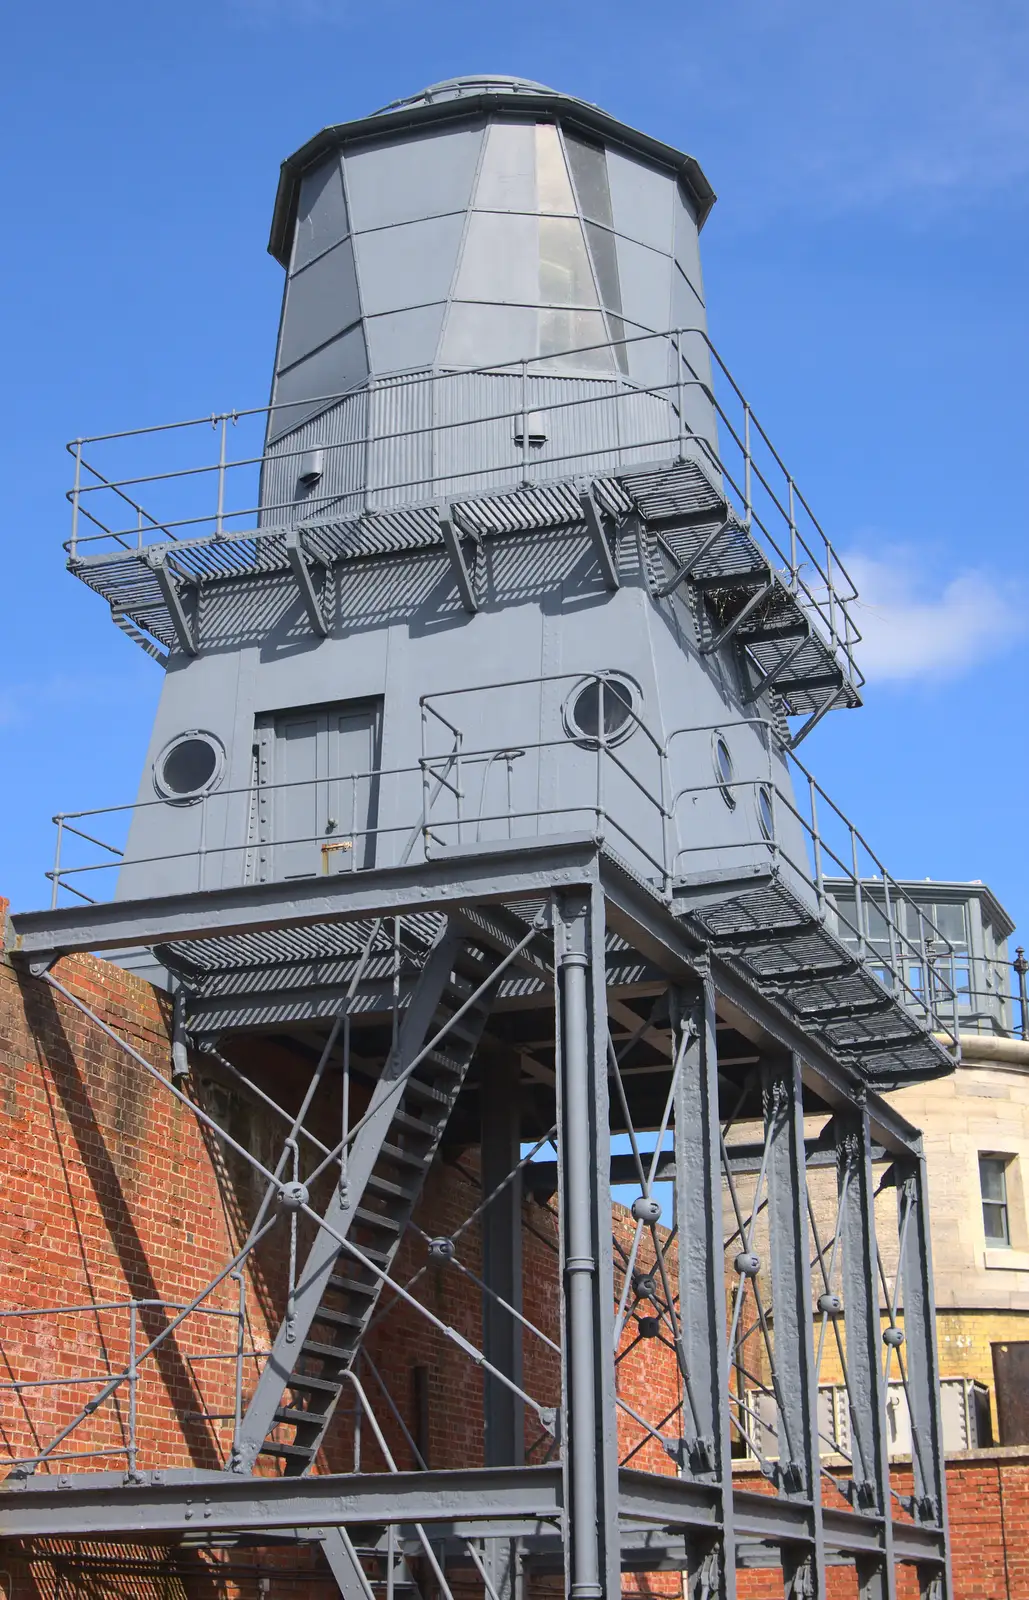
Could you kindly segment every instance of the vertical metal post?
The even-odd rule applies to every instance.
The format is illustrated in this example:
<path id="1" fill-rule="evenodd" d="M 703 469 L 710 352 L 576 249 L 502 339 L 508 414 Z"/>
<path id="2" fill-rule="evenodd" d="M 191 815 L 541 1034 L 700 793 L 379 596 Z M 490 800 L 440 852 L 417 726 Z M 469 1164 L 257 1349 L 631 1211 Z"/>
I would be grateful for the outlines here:
<path id="1" fill-rule="evenodd" d="M 855 888 L 855 908 L 857 928 L 859 960 L 865 961 L 867 954 L 866 921 L 864 914 L 864 901 L 858 854 L 857 834 L 855 828 L 850 824 L 852 870 Z"/>
<path id="2" fill-rule="evenodd" d="M 489 1363 L 522 1386 L 522 1326 L 493 1296 L 499 1296 L 520 1312 L 522 1304 L 522 1234 L 520 1173 L 507 1183 L 520 1160 L 520 1063 L 515 1055 L 482 1063 L 484 1086 L 481 1095 L 481 1179 L 484 1196 L 493 1196 L 482 1214 L 483 1281 L 494 1294 L 482 1293 L 483 1351 Z M 524 1458 L 524 1402 L 487 1370 L 483 1379 L 484 1435 L 484 1465 L 493 1466 L 522 1465 Z M 485 1565 L 499 1600 L 513 1600 L 517 1567 L 517 1545 L 512 1539 L 490 1538 L 485 1541 Z"/>
<path id="3" fill-rule="evenodd" d="M 558 1144 L 560 1155 L 561 1260 L 563 1287 L 562 1367 L 563 1373 L 563 1460 L 566 1479 L 566 1575 L 570 1600 L 595 1600 L 620 1593 L 620 1563 L 617 1500 L 617 1436 L 614 1399 L 613 1320 L 613 1276 L 609 1250 L 601 1260 L 602 1242 L 610 1239 L 610 1145 L 607 1106 L 607 1031 L 603 899 L 596 887 L 587 895 L 570 896 L 557 908 L 558 960 Z"/>
<path id="4" fill-rule="evenodd" d="M 228 417 L 223 413 L 220 420 L 220 446 L 218 472 L 216 525 L 215 536 L 220 539 L 223 535 L 224 501 L 225 495 L 226 443 Z"/>
<path id="5" fill-rule="evenodd" d="M 1026 959 L 1023 947 L 1016 947 L 1016 959 L 1012 964 L 1019 981 L 1020 1025 L 1020 1037 L 1025 1041 L 1029 1036 L 1029 1003 L 1027 999 L 1026 976 L 1029 971 L 1029 960 Z"/>
<path id="6" fill-rule="evenodd" d="M 64 818 L 63 814 L 58 814 L 54 819 L 57 829 L 52 880 L 51 909 L 57 909 L 60 883 L 61 858 L 63 839 L 63 828 Z M 1025 1020 L 1025 1010 L 1023 1005 L 1023 1025 Z M 1023 1026 L 1023 1037 L 1025 1036 Z"/>
<path id="7" fill-rule="evenodd" d="M 129 1336 L 129 1369 L 128 1373 L 129 1395 L 129 1446 L 127 1454 L 127 1469 L 129 1477 L 133 1478 L 136 1473 L 137 1449 L 137 1367 L 138 1309 L 134 1299 L 130 1305 Z"/>
<path id="8" fill-rule="evenodd" d="M 943 1529 L 947 1527 L 946 1484 L 939 1391 L 939 1378 L 935 1337 L 935 1314 L 924 1156 L 899 1158 L 895 1166 L 897 1186 L 900 1251 L 897 1275 L 903 1286 L 903 1350 L 907 1351 L 906 1388 L 913 1442 L 912 1457 L 916 1521 Z M 944 1576 L 945 1595 L 951 1594 L 949 1569 Z"/>
<path id="9" fill-rule="evenodd" d="M 681 463 L 685 458 L 684 386 L 683 381 L 681 341 L 683 331 L 677 328 L 674 333 L 676 365 L 677 406 L 678 418 L 678 459 Z"/>
<path id="10" fill-rule="evenodd" d="M 788 497 L 790 536 L 790 558 L 791 588 L 795 593 L 797 588 L 798 570 L 797 530 L 795 512 L 795 488 L 793 478 L 788 476 Z"/>
<path id="11" fill-rule="evenodd" d="M 239 1435 L 243 1412 L 243 1357 L 245 1338 L 246 1295 L 243 1269 L 229 1276 L 237 1281 L 238 1296 L 237 1307 L 237 1332 L 235 1358 L 234 1387 L 234 1418 L 232 1453 L 235 1457 L 239 1443 Z"/>
<path id="12" fill-rule="evenodd" d="M 745 479 L 745 523 L 749 527 L 752 520 L 752 474 L 751 451 L 751 415 L 749 403 L 744 400 L 744 457 Z"/>
<path id="13" fill-rule="evenodd" d="M 821 842 L 818 828 L 815 780 L 809 776 L 809 800 L 811 816 L 811 826 L 815 883 L 818 900 L 819 914 L 825 916 L 825 897 Z"/>
<path id="14" fill-rule="evenodd" d="M 735 1600 L 736 1574 L 732 1524 L 733 1502 L 729 1414 L 726 1398 L 729 1386 L 726 1333 L 719 1104 L 714 992 L 708 975 L 694 986 L 675 988 L 670 995 L 673 1030 L 689 1030 L 690 1042 L 676 1082 L 674 1114 L 675 1197 L 678 1250 L 679 1327 L 691 1381 L 692 1407 L 684 1400 L 684 1432 L 694 1426 L 697 1434 L 692 1449 L 684 1442 L 680 1475 L 701 1482 L 720 1485 L 719 1531 L 708 1538 L 688 1542 L 690 1600 Z"/>
<path id="15" fill-rule="evenodd" d="M 527 361 L 523 358 L 521 362 L 521 425 L 522 475 L 523 485 L 528 485 L 529 481 L 530 448 L 528 418 L 529 414 Z"/>
<path id="16" fill-rule="evenodd" d="M 70 556 L 74 559 L 77 554 L 79 507 L 81 488 L 81 463 L 82 439 L 75 439 L 75 470 L 72 497 L 72 522 L 70 544 Z"/>
<path id="17" fill-rule="evenodd" d="M 882 1366 L 871 1139 L 867 1112 L 857 1105 L 836 1111 L 833 1124 L 836 1146 L 839 1220 L 842 1248 L 843 1325 L 849 1383 L 854 1507 L 882 1519 L 883 1555 L 857 1562 L 860 1600 L 895 1600 L 895 1579 L 884 1379 Z"/>
<path id="18" fill-rule="evenodd" d="M 817 1380 L 815 1370 L 801 1063 L 796 1054 L 771 1062 L 762 1069 L 768 1188 L 768 1244 L 774 1329 L 775 1395 L 778 1411 L 779 1491 L 787 1497 L 811 1503 L 811 1544 L 781 1547 L 786 1595 L 821 1597 L 825 1592 L 825 1564 L 822 1528 L 820 1460 L 817 1419 Z"/>

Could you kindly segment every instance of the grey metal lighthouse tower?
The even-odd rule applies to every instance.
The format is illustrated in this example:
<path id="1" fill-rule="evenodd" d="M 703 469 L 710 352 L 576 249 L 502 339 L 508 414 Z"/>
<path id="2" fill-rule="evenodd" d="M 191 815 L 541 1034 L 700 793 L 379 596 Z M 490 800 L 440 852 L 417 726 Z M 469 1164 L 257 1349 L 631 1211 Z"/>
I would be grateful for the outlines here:
<path id="1" fill-rule="evenodd" d="M 269 246 L 287 273 L 270 405 L 77 444 L 69 564 L 166 673 L 136 800 L 113 812 L 62 815 L 50 910 L 14 915 L 13 947 L 40 972 L 68 950 L 141 951 L 175 986 L 178 1067 L 204 1059 L 245 1079 L 248 1048 L 269 1035 L 295 1050 L 303 1087 L 271 1158 L 251 1152 L 266 1186 L 248 1249 L 273 1228 L 293 1239 L 285 1317 L 236 1417 L 223 1471 L 74 1478 L 74 1505 L 29 1461 L 0 1493 L 4 1524 L 81 1538 L 184 1530 L 198 1491 L 213 1527 L 319 1538 L 347 1600 L 411 1583 L 506 1597 L 563 1578 L 576 1600 L 620 1594 L 624 1574 L 681 1571 L 695 1600 L 733 1595 L 739 1565 L 778 1568 L 788 1596 L 824 1595 L 827 1563 L 852 1563 L 867 1600 L 894 1594 L 898 1562 L 916 1567 L 923 1594 L 944 1600 L 948 1566 L 924 1174 L 918 1135 L 880 1098 L 883 1088 L 950 1070 L 956 1027 L 952 953 L 794 754 L 824 714 L 861 703 L 853 584 L 708 335 L 698 239 L 715 197 L 697 162 L 581 102 L 523 80 L 469 77 L 320 133 L 283 165 Z M 415 1247 L 441 1270 L 460 1255 L 455 1233 L 418 1239 L 424 1183 L 448 1149 L 479 1150 L 484 1303 L 478 1342 L 419 1307 L 483 1376 L 480 1463 L 390 1473 L 318 1471 L 358 1400 L 378 1430 L 359 1360 L 369 1330 L 412 1291 L 398 1276 L 398 1253 Z M 528 1317 L 521 1261 L 522 1201 L 551 1201 L 557 1220 L 552 1329 Z M 663 1343 L 672 1365 L 675 1404 L 643 1410 L 625 1380 L 632 1361 Z M 905 1476 L 889 1462 L 885 1396 L 900 1376 L 916 1449 Z M 548 1340 L 561 1366 L 557 1406 L 532 1393 L 524 1346 Z M 629 1249 L 612 1242 L 611 1180 L 635 1185 Z M 820 1383 L 831 1350 L 847 1417 L 827 1416 Z M 760 1494 L 733 1473 L 746 1462 L 764 1476 Z M 641 1471 L 637 1438 L 659 1447 Z"/>

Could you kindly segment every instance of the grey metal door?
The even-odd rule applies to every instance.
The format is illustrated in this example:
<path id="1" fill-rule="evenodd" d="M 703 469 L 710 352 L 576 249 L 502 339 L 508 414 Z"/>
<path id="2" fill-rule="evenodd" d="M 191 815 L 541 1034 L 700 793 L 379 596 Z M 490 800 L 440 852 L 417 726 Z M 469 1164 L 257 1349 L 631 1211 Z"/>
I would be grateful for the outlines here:
<path id="1" fill-rule="evenodd" d="M 367 703 L 294 709 L 260 717 L 257 726 L 258 774 L 258 876 L 261 881 L 304 878 L 337 874 L 374 863 L 377 801 L 376 754 L 379 717 L 377 705 Z"/>

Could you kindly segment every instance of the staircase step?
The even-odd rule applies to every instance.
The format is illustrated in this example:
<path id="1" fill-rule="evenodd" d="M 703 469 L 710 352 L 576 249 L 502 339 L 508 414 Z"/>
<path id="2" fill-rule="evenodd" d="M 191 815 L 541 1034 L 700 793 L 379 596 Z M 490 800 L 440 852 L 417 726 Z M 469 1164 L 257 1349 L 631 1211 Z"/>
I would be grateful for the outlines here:
<path id="1" fill-rule="evenodd" d="M 365 1320 L 364 1314 L 338 1310 L 328 1307 L 322 1301 L 315 1315 L 315 1321 L 325 1322 L 331 1326 L 360 1329 L 363 1325 Z"/>
<path id="2" fill-rule="evenodd" d="M 287 1460 L 301 1461 L 308 1462 L 311 1457 L 311 1451 L 308 1447 L 291 1444 L 284 1444 L 266 1440 L 261 1446 L 258 1453 L 264 1455 L 278 1456 Z"/>
<path id="3" fill-rule="evenodd" d="M 363 1223 L 368 1226 L 375 1227 L 387 1232 L 397 1233 L 401 1232 L 401 1223 L 387 1213 L 374 1211 L 364 1207 L 358 1206 L 353 1213 L 355 1220 Z"/>
<path id="4" fill-rule="evenodd" d="M 335 1394 L 342 1385 L 329 1379 L 293 1371 L 290 1375 L 287 1385 L 288 1388 L 302 1389 L 311 1392 Z"/>
<path id="5" fill-rule="evenodd" d="M 693 574 L 689 580 L 693 586 L 703 590 L 731 589 L 768 583 L 769 567 L 742 569 L 735 572 L 730 571 L 713 574 Z"/>
<path id="6" fill-rule="evenodd" d="M 473 1047 L 477 1045 L 481 1036 L 481 1028 L 468 1023 L 467 1019 L 472 1013 L 465 1013 L 457 1022 L 452 1022 L 449 1017 L 438 1012 L 434 1021 L 438 1019 L 440 1028 L 444 1027 L 448 1028 L 444 1039 L 451 1040 L 457 1037 Z M 438 1027 L 433 1031 L 439 1031 Z"/>
<path id="7" fill-rule="evenodd" d="M 402 1166 L 420 1171 L 424 1170 L 425 1162 L 424 1157 L 421 1153 L 408 1151 L 399 1146 L 384 1142 L 380 1150 L 380 1159 L 386 1159 Z"/>
<path id="8" fill-rule="evenodd" d="M 404 1094 L 428 1104 L 449 1107 L 453 1098 L 412 1075 L 405 1083 Z"/>
<path id="9" fill-rule="evenodd" d="M 407 1188 L 374 1172 L 369 1177 L 366 1184 L 366 1189 L 385 1198 L 396 1200 L 413 1200 L 418 1192 L 417 1188 Z"/>
<path id="10" fill-rule="evenodd" d="M 353 1296 L 359 1296 L 367 1298 L 373 1298 L 377 1292 L 379 1286 L 378 1281 L 365 1281 L 332 1275 L 327 1281 L 327 1287 L 337 1292 Z"/>
<path id="11" fill-rule="evenodd" d="M 425 1060 L 437 1069 L 455 1077 L 462 1076 L 466 1069 L 467 1063 L 444 1053 L 441 1049 L 436 1049 L 429 1052 Z"/>
<path id="12" fill-rule="evenodd" d="M 306 1340 L 301 1348 L 303 1353 L 312 1355 L 323 1359 L 337 1361 L 344 1365 L 349 1361 L 353 1351 L 353 1345 L 342 1345 L 328 1344 L 318 1341 Z"/>
<path id="13" fill-rule="evenodd" d="M 392 1126 L 399 1126 L 424 1137 L 433 1142 L 437 1135 L 436 1127 L 401 1110 L 395 1112 L 392 1119 Z"/>
<path id="14" fill-rule="evenodd" d="M 275 1412 L 275 1424 L 287 1424 L 298 1426 L 323 1425 L 325 1421 L 325 1414 L 317 1411 L 307 1411 L 284 1407 Z M 336 1385 L 332 1387 L 334 1393 L 338 1393 L 342 1386 Z"/>

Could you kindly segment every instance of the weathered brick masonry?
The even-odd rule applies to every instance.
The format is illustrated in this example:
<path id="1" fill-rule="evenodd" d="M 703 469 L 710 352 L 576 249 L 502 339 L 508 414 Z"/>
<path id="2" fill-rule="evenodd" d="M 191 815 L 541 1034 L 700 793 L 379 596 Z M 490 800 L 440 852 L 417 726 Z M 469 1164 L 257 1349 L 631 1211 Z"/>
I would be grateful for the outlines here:
<path id="1" fill-rule="evenodd" d="M 237 1252 L 255 1211 L 264 1180 L 237 1157 L 223 1153 L 192 1112 L 46 983 L 0 964 L 0 1333 L 0 1382 L 76 1376 L 74 1387 L 2 1390 L 0 1449 L 9 1457 L 30 1455 L 52 1439 L 129 1359 L 129 1299 L 139 1302 L 136 1338 L 142 1350 Z M 37 1543 L 31 1550 L 8 1548 L 0 1558 L 0 1583 L 14 1600 L 33 1595 L 257 1596 L 262 1573 L 278 1594 L 335 1592 L 315 1549 L 194 1554 L 132 1548 L 81 1550 Z M 374 1404 L 382 1399 L 381 1377 L 405 1423 L 377 1404 L 389 1447 L 401 1468 L 416 1467 L 415 1447 L 433 1468 L 482 1461 L 481 1374 L 471 1362 L 413 1309 L 383 1300 L 361 1374 Z M 226 1278 L 143 1366 L 137 1389 L 139 1465 L 221 1465 L 231 1437 L 232 1380 L 239 1288 Z M 961 1600 L 1029 1600 L 1029 1450 L 994 1450 L 952 1460 L 948 1465 L 956 1592 Z M 60 962 L 56 976 L 164 1075 L 170 1077 L 169 1008 L 166 999 L 137 977 L 87 955 Z M 400 1282 L 421 1271 L 417 1292 L 441 1319 L 478 1344 L 482 1340 L 480 1291 L 458 1268 L 428 1265 L 424 1240 L 414 1231 L 396 1263 Z M 557 1335 L 556 1223 L 551 1208 L 526 1201 L 524 1216 L 524 1313 L 552 1339 Z M 453 1234 L 481 1197 L 475 1149 L 438 1160 L 415 1217 L 424 1235 Z M 267 1164 L 281 1134 L 273 1122 L 198 1060 L 184 1088 Z M 262 1351 L 283 1309 L 286 1232 L 281 1227 L 245 1274 L 245 1348 Z M 665 1344 L 643 1338 L 619 1365 L 620 1391 L 628 1403 L 656 1419 L 678 1399 L 675 1361 Z M 124 1388 L 64 1441 L 63 1451 L 90 1451 L 64 1467 L 126 1467 L 128 1396 Z M 286 1051 L 248 1046 L 247 1069 L 289 1109 L 302 1089 Z M 525 1389 L 543 1405 L 556 1404 L 560 1379 L 555 1351 L 528 1333 L 525 1340 Z M 663 1450 L 627 1417 L 621 1453 L 639 1446 L 631 1464 L 653 1471 L 675 1470 Z M 347 1470 L 355 1464 L 351 1416 L 344 1415 L 322 1469 Z M 741 1574 L 741 1593 L 756 1600 L 782 1592 L 781 1577 L 768 1571 Z M 478 1277 L 482 1242 L 475 1224 L 460 1234 L 458 1261 Z M 542 1460 L 552 1443 L 531 1413 L 525 1421 L 528 1459 Z M 679 1576 L 668 1573 L 632 1584 L 631 1593 L 680 1594 Z M 360 1438 L 361 1464 L 377 1470 L 385 1464 L 367 1427 Z M 50 1306 L 86 1307 L 54 1317 L 8 1315 Z M 627 1249 L 633 1224 L 616 1212 L 615 1237 Z M 831 1579 L 833 1597 L 848 1593 L 842 1571 Z M 324 1113 L 336 1125 L 330 1090 Z M 631 1322 L 622 1349 L 638 1335 Z"/>

